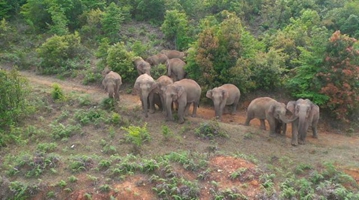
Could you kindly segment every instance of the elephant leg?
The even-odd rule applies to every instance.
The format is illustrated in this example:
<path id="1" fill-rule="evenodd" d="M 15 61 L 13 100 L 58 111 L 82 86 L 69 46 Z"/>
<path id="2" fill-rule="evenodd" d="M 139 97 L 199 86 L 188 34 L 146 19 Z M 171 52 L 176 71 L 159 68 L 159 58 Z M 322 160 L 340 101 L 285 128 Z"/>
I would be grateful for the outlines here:
<path id="1" fill-rule="evenodd" d="M 192 117 L 196 117 L 197 110 L 198 106 L 198 103 L 197 102 L 193 102 L 193 106 Z"/>
<path id="2" fill-rule="evenodd" d="M 286 135 L 287 125 L 288 124 L 284 123 L 282 125 L 282 132 L 284 136 Z"/>
<path id="3" fill-rule="evenodd" d="M 184 123 L 184 113 L 187 106 L 187 104 L 185 103 L 179 103 L 178 106 L 178 114 L 179 122 L 180 124 Z"/>
<path id="4" fill-rule="evenodd" d="M 244 125 L 247 126 L 249 126 L 250 122 L 253 118 L 248 116 L 247 114 L 246 120 Z"/>
<path id="5" fill-rule="evenodd" d="M 317 120 L 313 122 L 312 125 L 313 138 L 318 138 L 317 129 L 318 120 Z"/>
<path id="6" fill-rule="evenodd" d="M 265 121 L 264 119 L 260 119 L 260 127 L 262 130 L 266 130 Z"/>
<path id="7" fill-rule="evenodd" d="M 238 104 L 238 100 L 235 100 L 235 103 L 233 105 L 231 114 L 234 115 L 236 113 Z"/>
<path id="8" fill-rule="evenodd" d="M 276 120 L 273 118 L 269 118 L 268 120 L 267 118 L 269 125 L 269 130 L 270 128 L 269 132 L 271 136 L 274 136 L 276 132 L 277 127 L 278 125 L 277 120 Z"/>
<path id="9" fill-rule="evenodd" d="M 192 103 L 187 103 L 185 107 L 185 111 L 184 114 L 185 116 L 189 115 L 189 108 L 191 104 Z"/>
<path id="10" fill-rule="evenodd" d="M 292 123 L 292 136 L 291 143 L 293 146 L 297 146 L 298 144 L 298 125 L 294 123 Z"/>

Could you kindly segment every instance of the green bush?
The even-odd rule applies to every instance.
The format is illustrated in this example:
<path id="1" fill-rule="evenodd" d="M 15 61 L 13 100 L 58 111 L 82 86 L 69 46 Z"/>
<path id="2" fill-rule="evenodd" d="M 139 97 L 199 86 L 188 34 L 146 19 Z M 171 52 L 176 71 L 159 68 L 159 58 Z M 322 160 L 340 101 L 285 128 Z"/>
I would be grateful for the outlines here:
<path id="1" fill-rule="evenodd" d="M 145 123 L 143 127 L 136 126 L 122 127 L 123 130 L 127 131 L 127 135 L 126 133 L 125 138 L 126 141 L 131 143 L 134 145 L 134 149 L 137 150 L 141 147 L 143 143 L 150 140 L 151 138 L 149 133 L 148 132 L 147 127 L 147 123 Z"/>
<path id="2" fill-rule="evenodd" d="M 59 84 L 55 83 L 52 86 L 53 90 L 52 88 L 51 94 L 53 99 L 55 100 L 62 101 L 66 99 L 65 95 Z"/>
<path id="3" fill-rule="evenodd" d="M 36 50 L 41 60 L 39 68 L 42 73 L 47 74 L 54 74 L 76 69 L 78 67 L 74 61 L 79 58 L 82 48 L 80 35 L 76 32 L 72 34 L 61 36 L 55 35 L 47 39 L 45 43 L 44 43 L 38 48 Z"/>
<path id="4" fill-rule="evenodd" d="M 109 47 L 108 51 L 107 52 L 108 54 L 106 60 L 107 64 L 113 71 L 117 72 L 121 75 L 123 82 L 134 82 L 136 77 L 137 77 L 137 73 L 132 62 L 134 56 L 133 52 L 129 51 L 127 51 L 125 45 L 121 42 L 122 43 L 117 43 Z"/>
<path id="5" fill-rule="evenodd" d="M 26 80 L 20 76 L 16 70 L 9 71 L 1 70 L 0 68 L 0 96 L 1 94 L 0 101 L 0 129 L 4 129 L 9 127 L 17 122 L 22 117 L 26 115 L 30 111 L 26 103 L 26 95 L 29 91 Z M 3 137 L 1 137 L 0 142 L 0 146 L 3 145 Z"/>

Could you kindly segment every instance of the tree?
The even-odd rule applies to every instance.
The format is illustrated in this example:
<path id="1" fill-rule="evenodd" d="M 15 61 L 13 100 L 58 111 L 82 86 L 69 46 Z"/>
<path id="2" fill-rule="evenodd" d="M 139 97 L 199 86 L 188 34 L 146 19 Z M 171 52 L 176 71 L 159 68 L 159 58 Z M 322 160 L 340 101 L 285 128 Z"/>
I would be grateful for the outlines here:
<path id="1" fill-rule="evenodd" d="M 347 1 L 344 6 L 339 7 L 331 10 L 328 12 L 326 16 L 324 16 L 323 23 L 332 31 L 340 30 L 344 34 L 350 35 L 348 36 L 359 38 L 359 6 L 358 1 Z"/>
<path id="2" fill-rule="evenodd" d="M 354 119 L 357 119 L 359 111 L 359 44 L 357 40 L 346 35 L 341 34 L 340 31 L 336 31 L 331 37 L 327 46 L 326 47 L 324 63 L 321 69 L 317 74 L 322 87 L 319 92 L 329 97 L 329 99 L 325 106 L 334 112 L 335 117 L 338 119 L 344 119 L 345 121 L 349 121 L 351 116 L 356 115 Z"/>
<path id="3" fill-rule="evenodd" d="M 182 13 L 177 10 L 169 10 L 171 11 L 166 11 L 165 19 L 161 27 L 161 29 L 168 40 L 174 41 L 176 48 L 177 49 L 182 50 L 187 49 L 189 44 L 191 41 L 190 37 L 188 35 L 189 29 L 187 17 L 185 13 Z"/>
<path id="4" fill-rule="evenodd" d="M 163 20 L 165 13 L 166 9 L 165 8 L 165 0 L 134 0 L 137 4 L 134 11 L 134 15 L 137 20 L 148 20 L 148 21 L 152 20 L 153 23 L 161 23 Z"/>
<path id="5" fill-rule="evenodd" d="M 245 81 L 248 79 L 236 78 L 241 75 L 232 72 L 241 71 L 237 60 L 244 60 L 248 58 L 253 58 L 257 52 L 263 50 L 263 45 L 259 42 L 247 31 L 242 27 L 240 19 L 232 13 L 222 12 L 218 18 L 224 19 L 218 24 L 204 29 L 199 35 L 198 39 L 188 51 L 186 72 L 187 71 L 191 78 L 196 79 L 201 86 L 204 87 L 202 91 L 206 91 L 206 89 L 218 86 L 218 85 L 231 82 L 238 86 L 241 89 L 246 90 L 242 85 L 247 85 L 243 82 L 233 82 L 234 80 L 239 81 Z"/>
<path id="6" fill-rule="evenodd" d="M 116 4 L 112 2 L 107 8 L 106 6 L 105 12 L 104 12 L 101 20 L 102 26 L 105 36 L 107 36 L 110 40 L 113 43 L 119 41 L 119 31 L 124 18 L 123 18 L 121 10 Z"/>

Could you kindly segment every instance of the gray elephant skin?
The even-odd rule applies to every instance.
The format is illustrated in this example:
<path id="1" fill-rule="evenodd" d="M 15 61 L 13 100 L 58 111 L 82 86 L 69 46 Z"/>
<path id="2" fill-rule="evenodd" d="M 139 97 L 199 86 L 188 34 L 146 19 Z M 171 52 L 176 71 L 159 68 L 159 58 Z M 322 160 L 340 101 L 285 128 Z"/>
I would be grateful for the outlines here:
<path id="1" fill-rule="evenodd" d="M 102 84 L 107 93 L 108 93 L 109 97 L 119 101 L 120 100 L 119 91 L 120 87 L 122 84 L 122 80 L 121 76 L 117 73 L 112 71 L 105 71 L 106 70 L 108 70 L 108 68 L 105 68 L 103 74 L 105 74 L 105 76 L 103 80 L 102 79 Z"/>
<path id="2" fill-rule="evenodd" d="M 136 80 L 134 86 L 134 93 L 135 91 L 139 95 L 144 113 L 145 113 L 145 117 L 148 117 L 148 113 L 149 105 L 151 110 L 155 108 L 151 107 L 154 105 L 153 93 L 151 92 L 155 83 L 155 81 L 150 75 L 146 74 L 141 74 Z"/>
<path id="3" fill-rule="evenodd" d="M 175 50 L 162 50 L 161 53 L 165 54 L 168 58 L 169 59 L 176 58 L 180 58 L 178 59 L 184 60 L 186 56 L 186 53 L 184 52 L 179 51 Z"/>
<path id="4" fill-rule="evenodd" d="M 277 101 L 269 97 L 260 97 L 251 101 L 247 109 L 245 125 L 249 126 L 250 121 L 254 118 L 258 118 L 260 121 L 260 126 L 262 130 L 266 130 L 265 124 L 265 120 L 267 120 L 269 124 L 270 130 L 270 135 L 274 135 L 276 133 L 280 133 L 280 128 L 283 124 L 283 131 L 284 135 L 286 131 L 286 127 L 283 123 L 287 124 L 292 122 L 297 119 L 295 116 L 291 116 L 290 118 L 286 117 L 287 110 L 285 104 Z"/>
<path id="5" fill-rule="evenodd" d="M 165 75 L 162 75 L 157 79 L 155 85 L 154 83 L 153 88 L 151 92 L 153 93 L 155 99 L 159 98 L 164 112 L 165 110 L 166 112 L 166 106 L 162 106 L 166 104 L 165 103 L 164 97 L 165 99 L 163 92 L 163 88 L 164 88 L 168 85 L 172 84 L 173 82 L 173 80 L 169 77 Z"/>
<path id="6" fill-rule="evenodd" d="M 186 77 L 186 73 L 184 69 L 184 68 L 186 64 L 185 62 L 178 58 L 175 58 L 167 60 L 166 64 L 167 70 L 167 75 L 172 78 L 174 82 L 177 81 L 184 79 Z"/>
<path id="7" fill-rule="evenodd" d="M 173 120 L 172 111 L 171 107 L 173 102 L 177 105 L 178 105 L 178 115 L 179 123 L 184 123 L 184 118 L 185 110 L 187 110 L 192 103 L 193 105 L 193 109 L 192 116 L 194 117 L 196 116 L 197 108 L 199 105 L 200 98 L 201 92 L 201 87 L 194 80 L 188 79 L 182 79 L 182 80 L 175 82 L 172 84 L 168 85 L 164 88 L 164 92 L 165 98 L 167 115 L 166 120 Z"/>
<path id="8" fill-rule="evenodd" d="M 151 65 L 140 57 L 137 57 L 133 62 L 134 65 L 139 75 L 143 74 L 147 73 L 145 74 L 152 75 L 150 74 L 151 66 Z"/>
<path id="9" fill-rule="evenodd" d="M 319 106 L 315 104 L 308 99 L 299 99 L 296 101 L 289 101 L 287 104 L 287 109 L 294 114 L 294 115 L 298 117 L 293 123 L 292 121 L 292 137 L 291 144 L 295 146 L 299 144 L 305 144 L 305 140 L 306 136 L 309 126 L 313 127 L 312 128 L 314 138 L 318 138 L 317 131 L 317 126 L 319 119 L 320 115 L 320 111 Z"/>
<path id="10" fill-rule="evenodd" d="M 168 58 L 165 54 L 161 53 L 154 55 L 147 58 L 146 61 L 152 66 L 158 66 L 156 65 L 167 63 L 165 62 L 169 59 Z"/>
<path id="11" fill-rule="evenodd" d="M 240 97 L 240 91 L 235 85 L 231 84 L 224 84 L 224 85 L 212 89 L 207 91 L 206 96 L 208 98 L 212 99 L 214 105 L 215 113 L 216 118 L 221 119 L 223 112 L 223 111 L 226 106 L 232 106 L 232 110 L 231 113 L 233 114 L 236 112 L 238 104 Z"/>

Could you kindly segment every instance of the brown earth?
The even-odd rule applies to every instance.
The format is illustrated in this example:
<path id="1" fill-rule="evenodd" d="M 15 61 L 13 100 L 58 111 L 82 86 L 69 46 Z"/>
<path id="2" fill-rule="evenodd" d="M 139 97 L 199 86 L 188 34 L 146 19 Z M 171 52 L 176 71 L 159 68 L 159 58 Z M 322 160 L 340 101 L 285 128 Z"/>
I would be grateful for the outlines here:
<path id="1" fill-rule="evenodd" d="M 267 131 L 259 130 L 259 120 L 253 119 L 250 127 L 241 126 L 245 120 L 245 112 L 243 108 L 239 109 L 236 115 L 225 114 L 220 125 L 228 132 L 230 139 L 220 139 L 214 144 L 209 141 L 204 141 L 184 131 L 192 129 L 205 121 L 213 119 L 214 111 L 210 106 L 204 106 L 199 108 L 196 118 L 188 117 L 184 125 L 180 125 L 174 122 L 165 122 L 162 113 L 155 113 L 146 118 L 140 119 L 152 125 L 148 127 L 151 132 L 161 132 L 161 125 L 166 124 L 178 132 L 182 132 L 179 141 L 170 141 L 166 143 L 159 141 L 153 141 L 158 148 L 152 149 L 144 147 L 143 154 L 159 155 L 180 149 L 205 151 L 210 147 L 214 146 L 225 152 L 236 152 L 255 156 L 259 161 L 267 162 L 283 156 L 291 158 L 296 162 L 304 162 L 312 164 L 319 164 L 331 160 L 345 172 L 350 175 L 359 183 L 359 137 L 355 136 L 349 137 L 342 134 L 336 134 L 327 123 L 322 120 L 319 126 L 319 139 L 308 137 L 307 144 L 296 147 L 290 146 L 290 124 L 286 136 L 273 138 L 268 135 Z M 210 181 L 219 183 L 217 189 L 234 188 L 251 198 L 260 192 L 259 174 L 256 170 L 256 165 L 243 159 L 230 156 L 214 156 L 209 160 L 210 176 L 201 183 L 200 199 L 211 199 L 210 189 L 214 187 Z M 92 199 L 107 199 L 111 196 L 117 199 L 156 199 L 156 195 L 152 190 L 152 186 L 146 183 L 147 175 L 136 175 L 128 177 L 124 180 L 111 185 L 112 191 L 107 194 L 100 193 L 87 182 L 89 181 L 81 174 L 76 177 L 79 179 L 77 189 L 69 194 L 59 195 L 65 199 L 87 199 L 85 193 L 92 194 Z M 31 85 L 40 85 L 45 88 L 50 88 L 56 82 L 67 92 L 75 91 L 89 94 L 93 100 L 99 102 L 108 96 L 99 85 L 86 86 L 75 80 L 68 80 L 64 81 L 48 76 L 40 76 L 28 71 L 22 71 L 21 74 L 28 79 Z M 140 99 L 136 96 L 126 94 L 121 90 L 121 105 L 129 110 L 140 108 Z M 240 180 L 229 177 L 232 173 L 243 168 L 248 170 L 244 173 L 250 173 L 251 178 Z M 197 176 L 178 167 L 177 171 L 190 180 Z M 89 134 L 87 140 L 97 139 L 95 135 Z M 40 194 L 33 199 L 42 199 L 45 194 Z M 243 102 L 242 105 L 248 105 L 249 102 Z"/>

